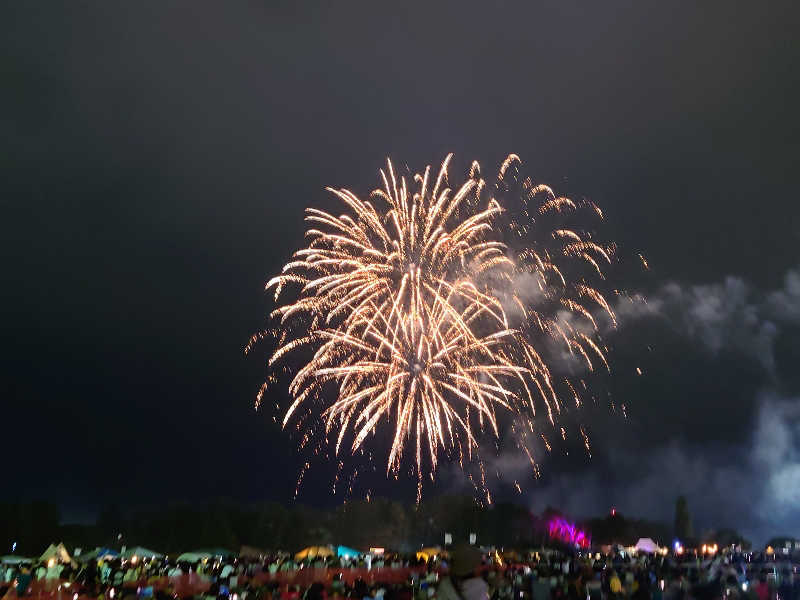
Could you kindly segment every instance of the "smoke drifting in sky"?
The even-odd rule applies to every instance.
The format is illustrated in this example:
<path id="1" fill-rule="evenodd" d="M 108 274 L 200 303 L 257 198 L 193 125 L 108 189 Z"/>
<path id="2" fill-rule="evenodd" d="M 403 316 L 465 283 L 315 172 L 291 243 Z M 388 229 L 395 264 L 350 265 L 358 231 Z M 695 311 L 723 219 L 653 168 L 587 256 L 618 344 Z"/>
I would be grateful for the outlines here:
<path id="1" fill-rule="evenodd" d="M 644 301 L 641 297 L 618 303 L 621 330 L 640 327 L 645 319 L 662 320 L 687 345 L 702 348 L 711 363 L 723 353 L 756 363 L 764 378 L 752 399 L 753 412 L 732 401 L 713 421 L 705 424 L 709 432 L 708 442 L 681 434 L 681 427 L 674 428 L 674 437 L 668 443 L 652 445 L 647 431 L 619 422 L 612 424 L 612 432 L 600 430 L 602 444 L 594 445 L 605 468 L 595 469 L 596 465 L 566 475 L 553 474 L 541 487 L 531 489 L 530 499 L 536 510 L 552 504 L 581 517 L 601 513 L 611 505 L 628 514 L 670 522 L 676 495 L 688 495 L 697 528 L 738 527 L 758 544 L 776 533 L 796 531 L 800 524 L 800 397 L 786 394 L 776 362 L 776 341 L 783 331 L 800 325 L 800 275 L 796 269 L 788 271 L 783 288 L 762 294 L 740 278 L 730 277 L 719 283 L 696 285 L 666 284 Z M 672 398 L 678 420 L 693 421 L 696 399 Z M 524 477 L 525 462 L 504 454 L 498 462 L 508 476 Z M 724 442 L 714 430 L 733 422 L 740 439 Z M 632 411 L 647 410 L 648 397 L 631 399 Z"/>

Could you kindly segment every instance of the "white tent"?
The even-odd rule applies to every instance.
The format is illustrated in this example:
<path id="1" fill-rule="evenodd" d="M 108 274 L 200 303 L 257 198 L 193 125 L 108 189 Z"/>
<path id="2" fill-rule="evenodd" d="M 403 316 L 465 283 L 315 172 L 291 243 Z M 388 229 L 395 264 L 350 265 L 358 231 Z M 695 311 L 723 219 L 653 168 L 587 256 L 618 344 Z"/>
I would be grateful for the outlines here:
<path id="1" fill-rule="evenodd" d="M 41 562 L 46 562 L 52 559 L 58 562 L 70 562 L 71 560 L 70 556 L 62 542 L 57 545 L 51 544 L 44 552 L 39 559 Z"/>
<path id="2" fill-rule="evenodd" d="M 652 554 L 657 552 L 659 550 L 659 546 L 650 538 L 640 538 L 637 543 L 635 547 L 638 552 L 643 552 Z"/>
<path id="3" fill-rule="evenodd" d="M 0 557 L 0 563 L 5 564 L 18 564 L 29 563 L 33 562 L 33 559 L 15 555 L 9 555 Z"/>
<path id="4" fill-rule="evenodd" d="M 177 558 L 177 562 L 186 562 L 193 563 L 210 558 L 211 558 L 211 554 L 207 552 L 187 552 L 182 554 Z"/>
<path id="5" fill-rule="evenodd" d="M 137 546 L 133 548 L 127 549 L 119 555 L 125 559 L 130 559 L 135 556 L 139 559 L 162 558 L 163 554 L 154 551 L 149 549 Z"/>

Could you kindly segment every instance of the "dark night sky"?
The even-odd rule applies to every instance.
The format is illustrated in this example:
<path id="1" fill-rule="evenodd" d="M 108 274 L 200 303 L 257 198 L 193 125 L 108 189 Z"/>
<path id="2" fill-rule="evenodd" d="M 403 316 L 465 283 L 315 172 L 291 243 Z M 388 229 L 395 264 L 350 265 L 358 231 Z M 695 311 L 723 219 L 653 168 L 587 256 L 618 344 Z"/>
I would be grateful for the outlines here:
<path id="1" fill-rule="evenodd" d="M 698 527 L 736 525 L 760 540 L 773 532 L 800 533 L 800 384 L 796 370 L 800 321 L 800 211 L 797 193 L 800 11 L 794 2 L 660 2 L 547 3 L 402 3 L 216 3 L 4 3 L 0 9 L 0 186 L 2 271 L 0 384 L 4 450 L 22 465 L 9 480 L 19 496 L 58 500 L 67 519 L 87 519 L 109 501 L 138 505 L 176 499 L 290 500 L 300 458 L 267 413 L 253 413 L 252 399 L 264 375 L 263 352 L 245 360 L 241 347 L 265 319 L 264 282 L 302 241 L 302 210 L 327 201 L 326 184 L 369 192 L 387 155 L 418 170 L 454 150 L 457 172 L 475 158 L 490 167 L 516 151 L 536 179 L 596 200 L 608 215 L 604 231 L 630 253 L 644 251 L 653 269 L 640 288 L 650 299 L 650 312 L 622 317 L 616 370 L 629 419 L 598 419 L 593 432 L 594 457 L 545 458 L 543 481 L 528 486 L 525 499 L 534 509 L 553 501 L 578 514 L 598 514 L 613 504 L 630 513 L 671 520 L 675 494 L 687 492 Z M 655 348 L 643 358 L 635 355 L 648 344 Z M 646 376 L 627 377 L 640 364 Z"/>

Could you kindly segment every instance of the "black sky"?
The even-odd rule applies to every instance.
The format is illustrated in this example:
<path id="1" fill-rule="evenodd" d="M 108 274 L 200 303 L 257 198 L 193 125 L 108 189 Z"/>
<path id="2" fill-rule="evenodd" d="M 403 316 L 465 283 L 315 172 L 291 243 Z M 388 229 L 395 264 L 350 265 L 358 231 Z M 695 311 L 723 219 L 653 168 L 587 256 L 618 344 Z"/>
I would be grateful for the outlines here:
<path id="1" fill-rule="evenodd" d="M 660 309 L 618 336 L 620 388 L 630 419 L 596 424 L 595 456 L 545 461 L 546 481 L 528 488 L 532 506 L 551 499 L 588 514 L 603 512 L 611 501 L 636 512 L 630 486 L 647 489 L 649 472 L 689 460 L 687 483 L 704 527 L 718 514 L 759 535 L 780 527 L 800 529 L 798 509 L 774 518 L 747 502 L 763 492 L 762 463 L 729 474 L 732 490 L 697 487 L 697 473 L 724 473 L 763 441 L 768 411 L 791 424 L 800 388 L 795 373 L 797 324 L 789 275 L 799 264 L 800 228 L 796 168 L 800 154 L 799 10 L 794 2 L 658 2 L 582 3 L 206 3 L 4 3 L 0 8 L 0 248 L 3 257 L 1 375 L 3 445 L 21 464 L 11 479 L 19 497 L 52 497 L 72 520 L 89 518 L 101 505 L 115 500 L 133 505 L 182 498 L 291 499 L 300 458 L 267 413 L 253 413 L 252 400 L 264 374 L 263 353 L 245 360 L 240 349 L 265 318 L 263 284 L 301 241 L 303 207 L 328 202 L 326 184 L 369 192 L 386 155 L 417 170 L 454 150 L 459 170 L 474 158 L 493 166 L 515 151 L 536 179 L 597 201 L 608 215 L 604 231 L 630 253 L 645 251 L 653 271 L 641 285 Z M 641 512 L 669 520 L 680 473 L 654 493 Z M 800 434 L 793 424 L 783 462 L 800 488 Z M 706 319 L 706 298 L 718 298 L 734 320 Z M 643 379 L 625 378 L 642 360 L 636 353 L 651 343 Z M 767 344 L 754 353 L 750 336 Z M 774 337 L 757 328 L 775 323 Z M 602 487 L 605 494 L 571 494 Z"/>

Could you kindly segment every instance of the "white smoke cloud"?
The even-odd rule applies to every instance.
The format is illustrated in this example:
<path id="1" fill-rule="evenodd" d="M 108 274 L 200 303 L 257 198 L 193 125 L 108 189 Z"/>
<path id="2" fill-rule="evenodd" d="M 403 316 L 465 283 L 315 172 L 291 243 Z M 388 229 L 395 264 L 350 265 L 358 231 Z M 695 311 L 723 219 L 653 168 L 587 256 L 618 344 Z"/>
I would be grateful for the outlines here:
<path id="1" fill-rule="evenodd" d="M 678 332 L 700 343 L 712 354 L 734 351 L 755 359 L 772 375 L 775 369 L 774 345 L 782 323 L 800 323 L 800 270 L 789 270 L 782 288 L 766 294 L 760 293 L 741 278 L 730 276 L 720 283 L 693 285 L 685 285 L 673 282 L 663 286 L 647 300 L 640 296 L 620 300 L 616 308 L 621 327 L 639 319 L 649 317 L 660 317 L 668 320 Z"/>
<path id="2" fill-rule="evenodd" d="M 754 437 L 752 466 L 765 477 L 761 496 L 758 506 L 759 514 L 762 519 L 773 522 L 794 519 L 795 526 L 800 526 L 800 402 L 796 398 L 785 401 L 773 396 L 767 398 L 759 415 L 758 425 Z"/>
<path id="3" fill-rule="evenodd" d="M 676 496 L 687 495 L 697 529 L 734 527 L 758 544 L 773 536 L 800 532 L 800 398 L 781 394 L 775 366 L 775 343 L 783 327 L 800 324 L 800 268 L 787 272 L 782 287 L 764 294 L 739 277 L 727 277 L 721 282 L 697 285 L 668 283 L 649 296 L 620 297 L 615 307 L 619 328 L 635 326 L 641 319 L 654 318 L 665 320 L 678 333 L 714 354 L 735 352 L 764 366 L 767 388 L 753 400 L 757 408 L 751 424 L 740 422 L 737 431 L 746 431 L 739 443 L 689 443 L 679 434 L 668 443 L 654 446 L 623 426 L 618 437 L 605 436 L 604 459 L 608 464 L 599 470 L 593 462 L 585 470 L 561 474 L 551 471 L 547 452 L 539 447 L 530 450 L 541 461 L 547 484 L 531 483 L 531 467 L 525 455 L 512 446 L 498 455 L 483 451 L 488 473 L 501 473 L 504 482 L 523 481 L 532 510 L 539 511 L 552 504 L 576 518 L 603 514 L 611 505 L 632 516 L 672 523 Z M 564 370 L 575 369 L 574 356 L 563 353 L 560 358 Z M 611 331 L 611 323 L 598 316 L 603 336 Z M 740 407 L 730 406 L 731 414 L 750 414 Z M 450 480 L 455 485 L 462 476 L 452 472 Z"/>
<path id="4" fill-rule="evenodd" d="M 778 319 L 793 322 L 800 322 L 800 270 L 790 270 L 785 277 L 783 288 L 772 293 L 767 296 L 767 309 Z"/>
<path id="5" fill-rule="evenodd" d="M 602 514 L 611 506 L 617 507 L 622 513 L 672 523 L 675 498 L 683 493 L 688 498 L 696 529 L 737 527 L 757 545 L 776 535 L 791 534 L 800 528 L 800 398 L 784 398 L 771 391 L 759 395 L 759 409 L 752 436 L 740 444 L 687 445 L 678 440 L 657 448 L 636 447 L 616 448 L 609 453 L 609 467 L 614 476 L 609 477 L 607 469 L 555 476 L 547 485 L 535 487 L 530 497 L 533 509 L 539 511 L 548 505 L 556 506 L 577 518 Z"/>
<path id="6" fill-rule="evenodd" d="M 646 298 L 640 295 L 619 297 L 615 307 L 618 327 L 625 327 L 642 318 L 661 318 L 667 320 L 677 332 L 699 343 L 711 353 L 736 352 L 753 358 L 760 363 L 767 373 L 774 374 L 775 368 L 774 346 L 782 324 L 788 323 L 795 324 L 800 323 L 800 269 L 787 271 L 783 287 L 766 294 L 758 291 L 740 277 L 729 276 L 719 283 L 689 285 L 673 282 L 668 283 Z M 575 374 L 585 370 L 585 363 L 556 339 L 546 340 L 552 367 L 558 372 Z M 532 275 L 522 273 L 515 280 L 514 289 L 527 305 L 535 305 L 543 297 L 538 282 Z M 615 330 L 604 311 L 596 311 L 594 316 L 604 336 Z M 572 326 L 588 335 L 595 333 L 588 324 L 579 319 L 572 319 Z M 503 307 L 514 319 L 520 310 L 514 302 L 507 302 Z M 571 315 L 565 312 L 561 316 L 569 321 Z"/>

